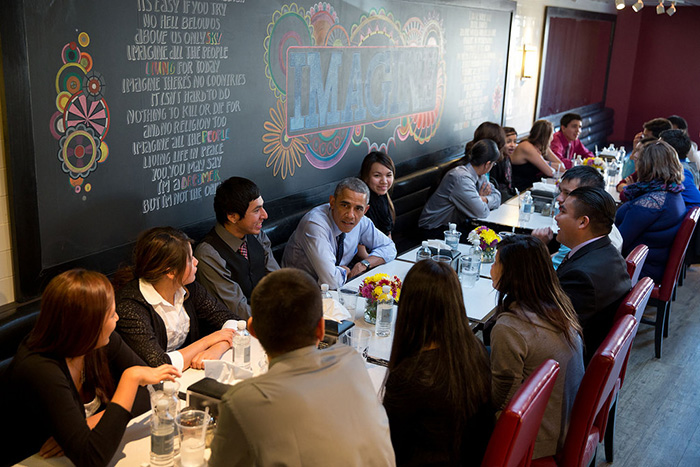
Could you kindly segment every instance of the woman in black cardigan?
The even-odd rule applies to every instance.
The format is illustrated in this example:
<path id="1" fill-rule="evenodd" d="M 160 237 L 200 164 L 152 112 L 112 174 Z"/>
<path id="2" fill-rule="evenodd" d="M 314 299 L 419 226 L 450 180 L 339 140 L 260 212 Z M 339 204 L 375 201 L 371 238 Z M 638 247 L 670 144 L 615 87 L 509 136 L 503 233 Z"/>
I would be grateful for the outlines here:
<path id="1" fill-rule="evenodd" d="M 126 284 L 117 291 L 117 311 L 120 319 L 117 325 L 117 331 L 133 350 L 151 366 L 170 363 L 182 370 L 190 367 L 203 369 L 203 360 L 220 358 L 223 353 L 230 348 L 238 317 L 208 293 L 195 279 L 197 260 L 193 257 L 190 240 L 185 234 L 171 227 L 156 227 L 144 232 L 139 236 L 134 252 L 134 266 L 120 270 L 115 280 L 117 284 Z"/>

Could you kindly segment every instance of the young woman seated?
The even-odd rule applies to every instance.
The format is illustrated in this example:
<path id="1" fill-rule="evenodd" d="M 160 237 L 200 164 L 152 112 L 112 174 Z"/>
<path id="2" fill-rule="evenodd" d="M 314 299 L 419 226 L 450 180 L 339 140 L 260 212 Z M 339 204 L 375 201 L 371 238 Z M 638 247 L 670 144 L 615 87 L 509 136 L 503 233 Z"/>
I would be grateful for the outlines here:
<path id="1" fill-rule="evenodd" d="M 511 127 L 503 127 L 505 138 L 505 143 L 501 151 L 501 158 L 498 162 L 498 165 L 491 170 L 490 175 L 490 180 L 497 188 L 501 194 L 501 202 L 504 202 L 516 195 L 512 180 L 512 167 L 511 158 L 517 146 L 517 133 L 515 129 Z"/>
<path id="2" fill-rule="evenodd" d="M 542 175 L 546 177 L 554 177 L 558 170 L 562 173 L 565 169 L 564 165 L 555 154 L 551 151 L 550 146 L 553 136 L 553 126 L 551 122 L 544 120 L 537 120 L 531 129 L 528 138 L 520 143 L 516 148 L 511 157 L 512 169 L 512 186 L 522 191 L 532 186 L 534 182 L 539 181 Z"/>
<path id="3" fill-rule="evenodd" d="M 395 209 L 389 193 L 394 181 L 395 171 L 395 167 L 393 161 L 388 155 L 383 152 L 377 151 L 372 151 L 363 160 L 361 168 L 360 177 L 367 185 L 370 191 L 369 209 L 366 214 L 380 231 L 391 238 L 391 234 L 395 223 Z"/>
<path id="4" fill-rule="evenodd" d="M 496 143 L 488 138 L 477 142 L 465 156 L 465 165 L 460 165 L 447 172 L 436 191 L 430 198 L 424 207 L 419 220 L 419 227 L 423 229 L 423 235 L 427 238 L 441 238 L 449 223 L 455 223 L 462 231 L 469 219 L 481 219 L 487 217 L 490 210 L 500 207 L 501 197 L 500 193 L 485 175 L 496 165 L 500 156 L 500 152 Z"/>
<path id="5" fill-rule="evenodd" d="M 0 439 L 3 465 L 11 465 L 37 452 L 42 457 L 65 456 L 78 466 L 108 465 L 119 446 L 126 427 L 132 416 L 150 409 L 148 393 L 143 386 L 180 377 L 180 372 L 171 365 L 162 365 L 157 368 L 148 367 L 121 339 L 114 331 L 118 317 L 115 311 L 114 292 L 109 280 L 100 273 L 77 269 L 65 272 L 51 280 L 42 296 L 41 309 L 35 326 L 27 338 L 22 342 L 3 379 L 2 394 L 7 420 L 12 422 Z"/>
<path id="6" fill-rule="evenodd" d="M 584 373 L 582 331 L 570 300 L 560 286 L 546 247 L 540 240 L 532 236 L 515 235 L 506 237 L 498 244 L 496 257 L 491 272 L 493 286 L 498 292 L 498 301 L 495 324 L 491 332 L 492 401 L 498 409 L 503 409 L 528 376 L 544 361 L 551 358 L 559 362 L 560 372 L 546 408 L 534 449 L 534 458 L 554 455 L 563 445 L 574 400 Z"/>
<path id="7" fill-rule="evenodd" d="M 383 403 L 389 419 L 392 442 L 396 456 L 397 465 L 480 465 L 494 425 L 494 410 L 490 400 L 490 377 L 488 355 L 482 343 L 478 341 L 469 327 L 459 281 L 454 270 L 444 263 L 426 260 L 416 263 L 407 274 L 402 290 L 387 376 L 385 382 Z"/>
<path id="8" fill-rule="evenodd" d="M 682 194 L 683 190 L 683 169 L 674 149 L 667 142 L 657 140 L 645 143 L 640 149 L 637 164 L 636 181 L 624 187 L 621 197 L 626 200 L 616 211 L 615 224 L 623 237 L 622 255 L 627 256 L 637 245 L 644 244 L 650 248 L 640 277 L 650 276 L 658 285 L 662 279 L 673 242 L 687 210 Z"/>
<path id="9" fill-rule="evenodd" d="M 120 270 L 115 280 L 118 286 L 117 297 L 117 312 L 120 318 L 116 329 L 133 350 L 151 366 L 171 363 L 181 370 L 190 367 L 203 369 L 203 360 L 220 358 L 223 353 L 230 348 L 238 317 L 212 296 L 195 279 L 197 261 L 192 254 L 190 239 L 183 233 L 171 227 L 157 227 L 144 232 L 138 237 L 134 252 L 134 266 Z"/>

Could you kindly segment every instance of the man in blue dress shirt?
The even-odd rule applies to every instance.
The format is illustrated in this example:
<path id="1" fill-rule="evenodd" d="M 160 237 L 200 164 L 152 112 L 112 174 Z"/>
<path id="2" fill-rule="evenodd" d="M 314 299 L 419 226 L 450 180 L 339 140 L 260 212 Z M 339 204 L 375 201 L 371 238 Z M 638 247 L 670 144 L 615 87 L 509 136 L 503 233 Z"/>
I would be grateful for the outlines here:
<path id="1" fill-rule="evenodd" d="M 364 216 L 368 209 L 369 190 L 365 183 L 357 178 L 351 177 L 343 180 L 338 184 L 328 203 L 314 208 L 303 217 L 286 245 L 282 261 L 283 267 L 294 267 L 308 272 L 321 284 L 326 283 L 332 288 L 339 288 L 348 280 L 367 271 L 371 268 L 392 260 L 396 257 L 396 248 L 393 241 L 376 228 L 370 219 Z M 357 263 L 350 269 L 349 265 L 357 253 L 358 244 L 364 245 L 369 253 L 369 257 Z"/>

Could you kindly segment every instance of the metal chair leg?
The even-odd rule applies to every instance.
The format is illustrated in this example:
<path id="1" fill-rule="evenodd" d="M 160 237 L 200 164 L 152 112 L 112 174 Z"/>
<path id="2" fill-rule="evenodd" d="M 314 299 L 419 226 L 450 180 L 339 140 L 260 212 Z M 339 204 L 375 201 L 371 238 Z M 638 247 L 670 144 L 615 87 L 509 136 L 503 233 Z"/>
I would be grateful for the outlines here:
<path id="1" fill-rule="evenodd" d="M 605 458 L 608 463 L 612 463 L 614 460 L 614 439 L 615 425 L 617 406 L 617 401 L 619 396 L 619 392 L 615 400 L 611 406 L 608 417 L 604 438 Z"/>
<path id="2" fill-rule="evenodd" d="M 666 310 L 669 302 L 659 302 L 657 306 L 656 320 L 655 325 L 655 358 L 661 358 L 662 350 L 662 343 L 664 331 L 664 326 L 666 318 Z"/>

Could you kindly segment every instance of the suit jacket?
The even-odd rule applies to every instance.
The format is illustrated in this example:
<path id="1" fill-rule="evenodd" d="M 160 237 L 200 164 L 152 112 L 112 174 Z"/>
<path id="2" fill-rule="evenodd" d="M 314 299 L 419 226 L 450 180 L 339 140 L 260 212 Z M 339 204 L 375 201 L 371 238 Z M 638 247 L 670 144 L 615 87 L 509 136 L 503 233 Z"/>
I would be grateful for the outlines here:
<path id="1" fill-rule="evenodd" d="M 562 262 L 557 271 L 560 284 L 571 300 L 583 329 L 585 347 L 583 360 L 587 363 L 604 339 L 611 328 L 617 308 L 631 288 L 631 284 L 624 259 L 612 244 L 607 235 L 584 246 L 568 259 Z"/>
<path id="2" fill-rule="evenodd" d="M 209 466 L 321 466 L 394 466 L 395 462 L 386 413 L 378 399 L 362 359 L 351 347 L 338 345 L 320 351 L 314 346 L 303 347 L 272 359 L 269 370 L 266 374 L 238 383 L 226 393 L 219 405 L 219 413 Z"/>

